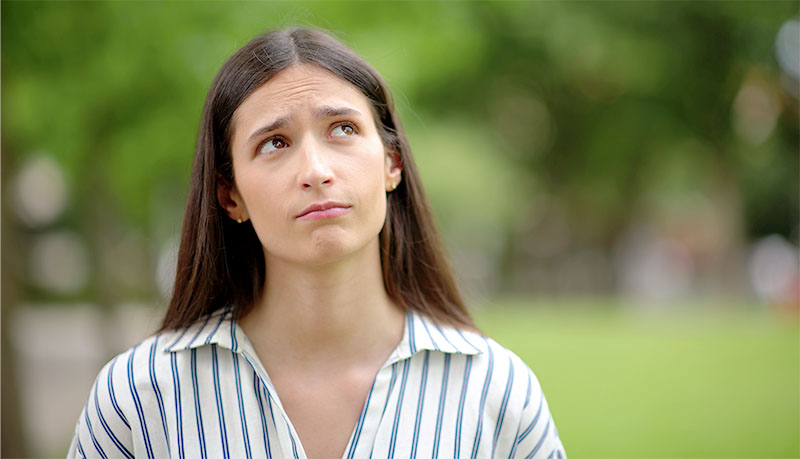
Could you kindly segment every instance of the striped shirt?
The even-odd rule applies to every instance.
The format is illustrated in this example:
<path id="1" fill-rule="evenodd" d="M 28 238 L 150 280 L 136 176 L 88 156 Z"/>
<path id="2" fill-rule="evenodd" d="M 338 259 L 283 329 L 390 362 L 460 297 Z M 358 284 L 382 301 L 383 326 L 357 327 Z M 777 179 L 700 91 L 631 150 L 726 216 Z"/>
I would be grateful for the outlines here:
<path id="1" fill-rule="evenodd" d="M 67 457 L 216 458 L 306 458 L 305 452 L 268 376 L 244 332 L 226 311 L 219 311 L 182 330 L 156 334 L 113 359 L 100 371 L 77 424 Z M 377 373 L 346 448 L 343 458 L 490 458 L 562 458 L 566 456 L 539 382 L 531 371 L 517 356 L 487 337 L 438 324 L 411 311 L 406 316 L 403 339 Z"/>

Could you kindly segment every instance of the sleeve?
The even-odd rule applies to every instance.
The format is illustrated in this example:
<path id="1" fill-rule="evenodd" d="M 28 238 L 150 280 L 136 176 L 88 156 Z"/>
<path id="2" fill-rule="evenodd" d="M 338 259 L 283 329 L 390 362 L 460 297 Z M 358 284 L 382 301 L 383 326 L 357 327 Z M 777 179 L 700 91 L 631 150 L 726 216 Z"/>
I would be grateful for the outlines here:
<path id="1" fill-rule="evenodd" d="M 515 458 L 565 459 L 566 455 L 543 391 L 536 377 L 530 369 L 528 369 L 528 390 L 524 407 L 521 415 L 513 456 Z"/>
<path id="2" fill-rule="evenodd" d="M 125 376 L 118 369 L 115 373 L 115 364 L 119 358 L 115 358 L 101 370 L 96 379 L 87 401 L 77 422 L 74 434 L 67 455 L 67 459 L 80 458 L 134 458 L 132 433 L 126 412 L 131 413 L 126 407 L 127 400 L 123 399 L 124 391 L 119 389 L 119 385 L 123 384 Z"/>

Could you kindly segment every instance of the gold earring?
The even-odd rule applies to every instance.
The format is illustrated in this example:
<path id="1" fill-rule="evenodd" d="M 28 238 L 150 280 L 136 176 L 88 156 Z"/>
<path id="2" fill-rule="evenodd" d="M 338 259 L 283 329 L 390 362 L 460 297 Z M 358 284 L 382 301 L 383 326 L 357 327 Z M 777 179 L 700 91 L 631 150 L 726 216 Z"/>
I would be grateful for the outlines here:
<path id="1" fill-rule="evenodd" d="M 397 183 L 393 183 L 391 186 L 391 190 L 394 191 L 397 187 Z"/>
<path id="2" fill-rule="evenodd" d="M 241 224 L 242 223 L 242 219 L 240 218 L 238 218 L 236 219 L 237 223 Z"/>

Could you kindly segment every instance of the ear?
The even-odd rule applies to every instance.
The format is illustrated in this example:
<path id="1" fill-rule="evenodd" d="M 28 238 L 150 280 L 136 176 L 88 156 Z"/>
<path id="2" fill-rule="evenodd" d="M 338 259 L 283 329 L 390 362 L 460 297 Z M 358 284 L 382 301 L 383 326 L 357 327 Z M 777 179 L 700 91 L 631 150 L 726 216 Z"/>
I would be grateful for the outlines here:
<path id="1" fill-rule="evenodd" d="M 399 184 L 402 178 L 402 159 L 399 152 L 393 147 L 389 149 L 388 148 L 385 157 L 385 182 L 387 191 L 393 191 Z"/>
<path id="2" fill-rule="evenodd" d="M 244 222 L 250 218 L 243 200 L 235 185 L 230 183 L 225 180 L 219 180 L 217 188 L 217 199 L 221 206 L 232 220 Z"/>

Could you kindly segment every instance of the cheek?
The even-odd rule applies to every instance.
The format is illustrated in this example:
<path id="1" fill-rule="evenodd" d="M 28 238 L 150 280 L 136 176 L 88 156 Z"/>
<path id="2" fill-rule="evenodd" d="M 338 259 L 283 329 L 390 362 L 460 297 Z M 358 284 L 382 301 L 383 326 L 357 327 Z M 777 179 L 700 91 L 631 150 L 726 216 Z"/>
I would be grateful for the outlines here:
<path id="1" fill-rule="evenodd" d="M 282 194 L 278 188 L 279 184 L 273 179 L 249 171 L 237 175 L 236 180 L 240 195 L 249 214 L 251 219 L 256 219 L 254 223 L 258 223 L 259 215 L 274 216 L 281 211 L 282 207 L 280 199 L 271 198 Z"/>

